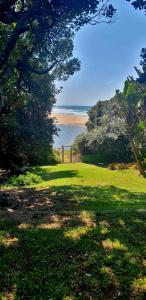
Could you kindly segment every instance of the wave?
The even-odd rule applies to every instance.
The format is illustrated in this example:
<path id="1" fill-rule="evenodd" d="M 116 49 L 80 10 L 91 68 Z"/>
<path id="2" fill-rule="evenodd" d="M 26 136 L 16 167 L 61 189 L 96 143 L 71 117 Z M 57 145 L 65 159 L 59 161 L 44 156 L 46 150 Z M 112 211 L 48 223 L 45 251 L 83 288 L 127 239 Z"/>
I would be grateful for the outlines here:
<path id="1" fill-rule="evenodd" d="M 88 111 L 89 111 L 91 107 L 87 106 L 54 106 L 53 111 L 53 113 L 57 113 L 67 115 L 79 115 L 86 116 L 88 115 Z"/>

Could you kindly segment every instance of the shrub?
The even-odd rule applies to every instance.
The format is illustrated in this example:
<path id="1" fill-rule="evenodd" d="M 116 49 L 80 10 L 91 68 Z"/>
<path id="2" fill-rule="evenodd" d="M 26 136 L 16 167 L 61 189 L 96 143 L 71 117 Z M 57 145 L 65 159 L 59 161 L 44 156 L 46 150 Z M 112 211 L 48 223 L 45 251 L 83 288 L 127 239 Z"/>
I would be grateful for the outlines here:
<path id="1" fill-rule="evenodd" d="M 44 165 L 55 164 L 60 163 L 60 154 L 58 150 L 54 149 L 49 149 L 48 147 L 48 150 L 42 149 L 44 150 L 40 149 L 42 150 L 35 152 L 36 151 L 32 151 L 32 157 L 30 159 L 30 164 L 33 165 Z"/>
<path id="2" fill-rule="evenodd" d="M 86 159 L 88 155 L 92 155 L 96 156 L 96 163 L 102 163 L 106 164 L 119 162 L 117 163 L 125 163 L 132 162 L 133 158 L 131 150 L 128 139 L 124 136 L 123 135 L 119 136 L 116 140 L 114 138 L 110 137 L 103 137 L 99 129 L 101 128 L 96 128 L 98 129 L 91 130 L 77 136 L 74 142 L 73 147 L 74 150 L 79 153 Z M 101 136 L 99 134 L 100 132 Z"/>
<path id="3" fill-rule="evenodd" d="M 73 150 L 76 155 L 78 153 L 84 155 L 82 154 L 87 154 L 88 152 L 88 150 L 86 144 L 87 140 L 86 139 L 86 134 L 84 132 L 80 134 L 76 137 L 72 146 L 73 146 Z"/>
<path id="4" fill-rule="evenodd" d="M 110 170 L 118 170 L 133 169 L 137 169 L 137 165 L 134 163 L 111 163 L 113 164 L 109 164 L 108 167 Z"/>
<path id="5" fill-rule="evenodd" d="M 38 175 L 30 172 L 26 172 L 26 174 L 20 175 L 18 177 L 16 176 L 11 177 L 8 181 L 8 184 L 15 186 L 28 186 L 39 183 L 43 182 L 42 177 Z"/>
<path id="6" fill-rule="evenodd" d="M 105 156 L 103 155 L 101 154 L 103 153 L 99 153 L 95 154 L 88 154 L 82 155 L 82 161 L 88 163 L 100 164 L 104 164 L 105 160 Z"/>
<path id="7" fill-rule="evenodd" d="M 144 169 L 146 170 L 146 161 L 144 161 L 143 164 Z"/>
<path id="8" fill-rule="evenodd" d="M 128 168 L 133 170 L 136 169 L 137 171 L 138 168 L 136 163 L 129 163 L 128 166 Z"/>
<path id="9" fill-rule="evenodd" d="M 116 169 L 114 164 L 109 164 L 108 167 L 108 169 L 112 170 L 116 170 Z"/>
<path id="10" fill-rule="evenodd" d="M 117 170 L 121 170 L 128 169 L 128 165 L 124 163 L 118 163 L 117 165 L 116 163 L 116 168 Z"/>
<path id="11" fill-rule="evenodd" d="M 58 149 L 53 149 L 53 154 L 52 154 L 52 161 L 54 161 L 54 163 L 60 163 L 61 162 L 61 158 L 60 158 L 60 151 Z M 51 159 L 51 158 L 50 158 Z M 53 162 L 52 163 L 53 163 Z"/>

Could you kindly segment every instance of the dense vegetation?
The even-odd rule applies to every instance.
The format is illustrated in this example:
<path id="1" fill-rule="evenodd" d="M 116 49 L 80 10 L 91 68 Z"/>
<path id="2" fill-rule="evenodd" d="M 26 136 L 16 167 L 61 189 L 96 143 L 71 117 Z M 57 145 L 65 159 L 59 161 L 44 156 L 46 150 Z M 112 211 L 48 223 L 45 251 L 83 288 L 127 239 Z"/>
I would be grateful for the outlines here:
<path id="1" fill-rule="evenodd" d="M 0 142 L 0 166 L 10 169 L 14 173 L 19 173 L 23 170 L 23 166 L 28 164 L 35 164 L 53 162 L 54 158 L 52 151 L 53 137 L 57 132 L 54 121 L 50 116 L 55 99 L 58 92 L 55 88 L 54 83 L 56 79 L 61 79 L 65 80 L 76 71 L 80 69 L 80 63 L 77 58 L 73 58 L 73 40 L 75 32 L 87 23 L 92 24 L 97 24 L 101 22 L 110 22 L 115 12 L 115 10 L 109 1 L 99 1 L 95 0 L 81 1 L 73 0 L 69 2 L 66 0 L 58 1 L 54 0 L 50 1 L 39 0 L 35 1 L 10 0 L 6 2 L 2 0 L 0 3 Z M 130 1 L 134 8 L 145 9 L 145 1 Z M 132 158 L 128 148 L 126 157 Z M 107 160 L 111 160 L 111 155 L 109 154 Z M 111 138 L 109 142 L 114 143 Z M 122 138 L 120 135 L 120 143 Z"/>
<path id="2" fill-rule="evenodd" d="M 73 40 L 75 32 L 88 23 L 99 23 L 102 21 L 109 22 L 115 12 L 113 6 L 107 1 L 98 1 L 94 0 L 80 1 L 74 0 L 70 1 L 64 0 L 60 1 L 32 0 L 13 0 L 3 1 L 0 1 L 0 165 L 10 169 L 14 173 L 19 173 L 22 166 L 27 163 L 41 163 L 48 160 L 48 154 L 51 155 L 53 139 L 53 136 L 56 132 L 54 121 L 50 116 L 51 110 L 58 92 L 55 88 L 54 81 L 58 79 L 66 80 L 71 75 L 80 68 L 80 63 L 77 58 L 73 58 Z"/>
<path id="3" fill-rule="evenodd" d="M 131 163 L 128 170 L 111 170 L 87 164 L 59 164 L 54 166 L 32 167 L 24 174 L 12 176 L 1 188 L 0 195 L 0 300 L 7 300 L 42 300 L 104 300 L 122 299 L 143 300 L 146 296 L 146 249 L 145 245 L 146 227 L 146 188 L 145 181 Z M 26 163 L 35 164 L 56 161 L 57 153 L 52 153 L 53 136 L 57 132 L 53 121 L 50 116 L 51 110 L 57 94 L 54 83 L 55 79 L 66 79 L 80 68 L 80 63 L 73 55 L 73 38 L 76 30 L 85 24 L 90 23 L 94 24 L 104 21 L 109 22 L 115 11 L 109 1 L 98 0 L 0 0 L 0 167 L 10 168 L 13 173 L 20 173 Z M 131 77 L 126 82 L 123 92 L 117 91 L 115 97 L 109 101 L 99 101 L 89 113 L 88 131 L 87 135 L 79 136 L 75 146 L 83 153 L 93 153 L 98 161 L 104 162 L 123 161 L 128 162 L 136 159 L 140 172 L 144 175 L 145 130 L 146 102 L 145 96 L 146 72 L 146 50 L 142 49 L 142 70 L 137 70 L 138 78 L 135 82 Z M 146 1 L 142 0 L 127 0 L 136 8 L 145 9 Z"/>
<path id="4" fill-rule="evenodd" d="M 80 152 L 84 158 L 86 154 L 90 154 L 96 158 L 95 162 L 105 163 L 106 164 L 116 162 L 129 162 L 133 161 L 133 158 L 129 143 L 127 138 L 124 134 L 124 124 L 123 120 L 117 119 L 117 115 L 114 115 L 113 110 L 114 103 L 114 99 L 108 101 L 98 101 L 96 105 L 92 107 L 92 108 L 89 112 L 89 120 L 86 125 L 87 127 L 87 133 L 83 133 L 77 137 L 74 143 L 74 149 Z"/>
<path id="5" fill-rule="evenodd" d="M 117 90 L 115 96 L 109 101 L 98 101 L 96 105 L 89 111 L 89 120 L 86 125 L 87 127 L 87 132 L 82 134 L 77 137 L 74 143 L 74 149 L 82 154 L 96 154 L 97 162 L 107 163 L 114 162 L 130 162 L 135 159 L 141 175 L 145 177 L 145 163 L 144 161 L 146 149 L 145 139 L 146 117 L 146 70 L 145 66 L 146 54 L 146 50 L 142 48 L 142 59 L 141 63 L 142 67 L 141 71 L 137 69 L 138 77 L 135 81 L 132 77 L 127 78 L 123 91 L 121 92 Z"/>

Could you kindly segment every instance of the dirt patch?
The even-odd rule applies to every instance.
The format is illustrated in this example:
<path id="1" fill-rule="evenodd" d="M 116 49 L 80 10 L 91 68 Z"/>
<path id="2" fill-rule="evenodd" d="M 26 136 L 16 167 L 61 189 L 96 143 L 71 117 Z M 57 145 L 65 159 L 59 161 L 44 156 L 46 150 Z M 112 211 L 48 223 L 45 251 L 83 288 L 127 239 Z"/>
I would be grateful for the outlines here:
<path id="1" fill-rule="evenodd" d="M 58 192 L 53 192 L 49 189 L 37 191 L 33 189 L 25 189 L 17 190 L 19 189 L 15 189 L 8 191 L 0 191 L 0 199 L 6 198 L 6 202 L 2 201 L 2 205 L 0 205 L 0 218 L 5 221 L 10 220 L 17 222 L 19 224 L 39 224 L 43 228 L 53 228 L 64 227 L 72 224 L 79 224 L 83 223 L 80 217 L 73 211 L 73 207 L 75 207 L 75 201 L 69 200 L 68 193 L 62 194 Z"/>

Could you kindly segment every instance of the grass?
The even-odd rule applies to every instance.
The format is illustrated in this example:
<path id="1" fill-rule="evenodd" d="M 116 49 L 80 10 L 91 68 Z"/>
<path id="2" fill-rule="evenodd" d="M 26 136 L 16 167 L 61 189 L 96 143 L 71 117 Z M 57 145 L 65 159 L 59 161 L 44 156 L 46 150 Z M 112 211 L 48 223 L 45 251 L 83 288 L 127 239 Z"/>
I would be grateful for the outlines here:
<path id="1" fill-rule="evenodd" d="M 41 178 L 42 182 L 20 190 L 7 185 L 8 193 L 13 194 L 19 204 L 15 209 L 4 208 L 1 215 L 0 232 L 0 300 L 10 299 L 59 300 L 69 300 L 132 299 L 141 300 L 146 298 L 146 180 L 139 176 L 136 170 L 111 171 L 107 169 L 85 164 L 77 163 L 33 168 L 32 173 L 37 175 Z M 32 205 L 24 205 L 28 200 Z"/>
<path id="2" fill-rule="evenodd" d="M 138 175 L 140 174 L 135 170 L 118 170 L 112 171 L 106 168 L 101 168 L 93 165 L 89 165 L 84 163 L 76 163 L 72 164 L 61 164 L 54 166 L 46 166 L 39 168 L 35 168 L 31 171 L 36 174 L 42 178 L 44 182 L 39 184 L 35 186 L 37 189 L 46 187 L 51 186 L 64 186 L 64 185 L 68 186 L 72 185 L 85 186 L 113 186 L 121 189 L 125 189 L 131 192 L 146 192 L 146 180 Z"/>

